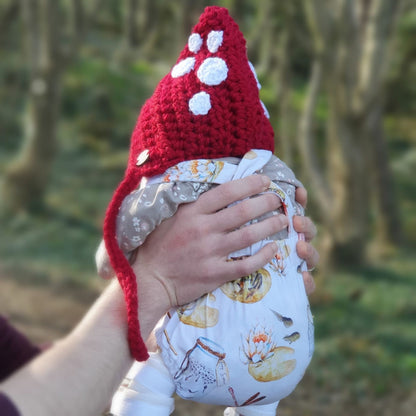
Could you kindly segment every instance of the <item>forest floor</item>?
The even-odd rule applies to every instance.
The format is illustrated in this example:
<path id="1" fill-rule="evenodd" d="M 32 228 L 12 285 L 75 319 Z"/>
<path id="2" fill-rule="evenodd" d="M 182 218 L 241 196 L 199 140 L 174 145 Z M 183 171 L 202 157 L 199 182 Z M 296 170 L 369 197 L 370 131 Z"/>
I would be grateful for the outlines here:
<path id="1" fill-rule="evenodd" d="M 35 342 L 43 344 L 48 344 L 68 333 L 80 319 L 99 293 L 102 287 L 100 283 L 94 286 L 69 283 L 47 283 L 13 276 L 3 270 L 0 274 L 0 297 L 1 313 L 26 334 Z M 279 407 L 279 416 L 305 415 L 316 416 L 358 414 L 356 415 L 398 416 L 413 416 L 416 405 L 416 393 L 410 390 L 406 392 L 399 386 L 390 388 L 384 393 L 376 396 L 363 394 L 355 396 L 348 386 L 349 380 L 334 381 L 333 385 L 321 382 L 313 376 L 313 364 L 294 393 L 283 401 Z M 212 406 L 197 404 L 177 398 L 174 416 L 221 416 L 224 409 L 217 406 Z M 339 362 L 339 374 L 341 378 L 343 362 Z M 337 372 L 332 371 L 332 377 L 337 377 Z"/>

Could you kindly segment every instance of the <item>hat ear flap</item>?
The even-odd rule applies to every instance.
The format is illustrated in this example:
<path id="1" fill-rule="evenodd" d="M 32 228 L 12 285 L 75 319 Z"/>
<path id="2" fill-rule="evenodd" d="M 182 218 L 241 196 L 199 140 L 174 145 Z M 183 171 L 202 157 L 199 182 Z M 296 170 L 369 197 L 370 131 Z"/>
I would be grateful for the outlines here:
<path id="1" fill-rule="evenodd" d="M 110 203 L 107 210 L 104 222 L 104 240 L 111 264 L 116 274 L 124 294 L 127 309 L 128 331 L 128 342 L 132 356 L 138 361 L 145 361 L 149 357 L 146 345 L 141 336 L 138 314 L 138 292 L 136 276 L 131 266 L 118 244 L 116 235 L 117 217 L 122 203 L 125 197 L 135 189 L 140 179 L 137 175 L 129 175 L 127 174 L 116 190 Z"/>

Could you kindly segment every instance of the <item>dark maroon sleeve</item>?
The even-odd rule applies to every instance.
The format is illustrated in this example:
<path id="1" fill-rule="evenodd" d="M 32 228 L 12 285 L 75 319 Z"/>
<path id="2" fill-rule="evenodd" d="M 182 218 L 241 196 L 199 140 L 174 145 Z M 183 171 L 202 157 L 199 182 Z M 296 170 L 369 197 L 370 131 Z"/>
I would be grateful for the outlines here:
<path id="1" fill-rule="evenodd" d="M 28 362 L 40 352 L 40 348 L 31 343 L 26 337 L 8 323 L 6 319 L 0 316 L 0 382 L 6 378 L 16 370 Z"/>
<path id="2" fill-rule="evenodd" d="M 0 393 L 0 412 L 1 416 L 20 416 L 19 412 L 12 402 L 10 401 L 8 397 L 1 392 Z"/>

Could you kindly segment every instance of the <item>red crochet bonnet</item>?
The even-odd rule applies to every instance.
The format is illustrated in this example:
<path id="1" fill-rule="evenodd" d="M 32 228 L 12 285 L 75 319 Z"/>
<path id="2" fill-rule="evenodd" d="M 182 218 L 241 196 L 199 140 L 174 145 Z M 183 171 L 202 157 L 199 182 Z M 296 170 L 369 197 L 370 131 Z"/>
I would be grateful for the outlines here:
<path id="1" fill-rule="evenodd" d="M 252 67 L 247 58 L 245 40 L 237 25 L 225 8 L 213 6 L 205 9 L 172 70 L 160 81 L 153 95 L 143 106 L 132 134 L 128 164 L 124 178 L 116 190 L 107 210 L 104 225 L 104 239 L 109 257 L 124 293 L 127 306 L 128 324 L 128 339 L 131 352 L 136 360 L 142 361 L 148 359 L 148 353 L 140 332 L 136 275 L 118 245 L 116 237 L 116 222 L 119 209 L 125 197 L 138 187 L 142 177 L 149 177 L 162 173 L 169 167 L 185 160 L 228 157 L 241 157 L 252 148 L 274 150 L 274 136 L 267 112 L 259 97 L 259 84 Z"/>

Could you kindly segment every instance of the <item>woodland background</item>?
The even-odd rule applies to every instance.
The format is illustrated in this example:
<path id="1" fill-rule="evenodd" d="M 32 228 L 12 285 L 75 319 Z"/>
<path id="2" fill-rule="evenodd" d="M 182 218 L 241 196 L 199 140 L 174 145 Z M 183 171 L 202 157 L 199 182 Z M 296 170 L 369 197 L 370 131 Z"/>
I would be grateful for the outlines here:
<path id="1" fill-rule="evenodd" d="M 321 255 L 315 294 L 311 297 L 316 325 L 316 352 L 308 373 L 295 393 L 281 403 L 281 416 L 345 414 L 413 415 L 416 404 L 416 256 L 416 0 L 310 0 L 276 1 L 223 0 L 214 3 L 228 8 L 247 38 L 248 52 L 262 83 L 261 97 L 270 111 L 277 138 L 276 154 L 294 168 L 309 192 L 308 212 L 320 229 L 315 243 Z M 0 0 L 0 313 L 5 314 L 36 342 L 49 342 L 70 330 L 104 285 L 96 278 L 93 257 L 100 238 L 103 215 L 115 187 L 124 173 L 130 135 L 142 104 L 176 60 L 203 8 L 215 2 L 196 0 L 20 0 Z M 222 414 L 220 409 L 179 401 L 174 415 Z"/>

